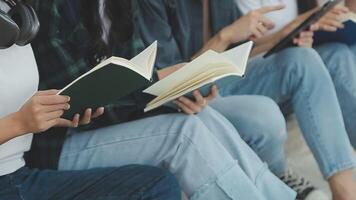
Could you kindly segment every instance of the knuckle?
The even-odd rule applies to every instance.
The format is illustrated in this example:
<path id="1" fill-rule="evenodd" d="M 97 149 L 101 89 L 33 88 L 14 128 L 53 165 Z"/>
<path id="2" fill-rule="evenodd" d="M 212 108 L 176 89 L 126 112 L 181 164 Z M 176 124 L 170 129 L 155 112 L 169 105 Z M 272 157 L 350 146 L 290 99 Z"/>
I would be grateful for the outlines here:
<path id="1" fill-rule="evenodd" d="M 32 106 L 34 107 L 31 107 L 31 111 L 34 115 L 35 114 L 39 113 L 40 109 L 36 106 Z M 37 117 L 37 116 L 36 115 L 36 117 Z"/>

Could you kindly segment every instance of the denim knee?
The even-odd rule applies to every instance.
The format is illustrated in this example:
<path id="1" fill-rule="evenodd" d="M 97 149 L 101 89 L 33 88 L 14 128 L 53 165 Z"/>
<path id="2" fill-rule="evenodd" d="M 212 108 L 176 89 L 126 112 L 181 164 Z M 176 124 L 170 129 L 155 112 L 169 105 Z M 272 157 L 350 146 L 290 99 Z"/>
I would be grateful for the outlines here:
<path id="1" fill-rule="evenodd" d="M 326 68 L 325 65 L 320 56 L 314 49 L 310 48 L 292 47 L 294 48 L 289 48 L 281 52 L 277 56 L 281 59 L 277 59 L 284 64 L 278 66 L 283 68 L 284 72 L 283 83 L 286 83 L 281 86 L 283 91 L 287 93 L 291 91 L 295 91 L 296 87 L 301 87 L 299 86 L 304 85 L 304 89 L 312 90 L 316 86 L 329 86 L 333 88 L 332 80 L 329 73 Z"/>
<path id="2" fill-rule="evenodd" d="M 316 51 L 318 52 L 325 63 L 332 77 L 336 77 L 343 78 L 347 80 L 349 75 L 352 75 L 353 70 L 355 70 L 354 61 L 354 56 L 351 51 L 349 47 L 345 44 L 341 43 L 327 43 L 316 47 Z"/>
<path id="3" fill-rule="evenodd" d="M 261 131 L 255 131 L 254 134 L 258 134 L 256 138 L 258 143 L 260 147 L 263 147 L 263 149 L 270 148 L 274 148 L 278 147 L 279 148 L 285 144 L 287 137 L 286 122 L 284 117 L 280 109 L 276 103 L 271 99 L 267 97 L 263 97 L 259 99 L 258 109 L 257 107 L 256 111 L 255 116 L 250 119 L 252 124 L 256 127 L 260 127 Z M 282 151 L 284 150 L 280 149 Z"/>

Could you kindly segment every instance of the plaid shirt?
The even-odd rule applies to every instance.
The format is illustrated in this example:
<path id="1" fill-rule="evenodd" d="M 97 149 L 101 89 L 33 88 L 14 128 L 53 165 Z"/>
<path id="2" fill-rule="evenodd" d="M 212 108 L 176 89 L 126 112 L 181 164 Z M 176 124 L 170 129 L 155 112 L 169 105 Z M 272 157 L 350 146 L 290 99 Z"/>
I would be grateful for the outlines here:
<path id="1" fill-rule="evenodd" d="M 52 0 L 40 1 L 38 0 L 34 2 L 37 13 L 41 22 L 41 29 L 37 38 L 32 44 L 37 61 L 40 75 L 40 89 L 58 89 L 62 88 L 92 68 L 88 58 L 89 36 L 87 31 L 81 21 L 79 14 L 80 7 L 79 0 Z M 101 127 L 128 121 L 162 113 L 172 112 L 172 110 L 165 108 L 157 110 L 151 113 L 143 114 L 143 109 L 151 97 L 139 91 L 130 96 L 111 105 L 106 106 L 105 114 L 84 128 L 89 129 Z M 133 39 L 126 45 L 115 50 L 115 56 L 130 58 L 142 50 L 144 46 L 140 39 L 134 34 Z M 156 72 L 154 78 L 157 80 Z"/>
<path id="2" fill-rule="evenodd" d="M 41 23 L 41 27 L 40 32 L 36 40 L 32 43 L 38 66 L 40 75 L 40 88 L 45 89 L 62 88 L 86 72 L 92 67 L 87 57 L 88 53 L 89 39 L 88 33 L 80 20 L 79 11 L 80 9 L 79 0 L 39 0 L 31 0 L 38 15 Z M 104 115 L 95 120 L 90 125 L 80 128 L 85 130 L 98 128 L 164 113 L 177 112 L 171 108 L 162 107 L 150 113 L 144 113 L 143 108 L 151 97 L 145 95 L 138 91 L 125 99 L 119 101 L 115 104 L 107 106 Z M 59 157 L 65 140 L 67 130 L 55 128 L 47 131 L 52 134 L 35 134 L 33 141 L 31 151 L 27 152 L 25 156 L 27 167 L 42 169 L 57 169 Z M 129 44 L 115 52 L 115 56 L 129 58 L 136 54 L 143 49 L 142 42 L 134 35 L 133 39 Z M 154 78 L 157 80 L 156 72 Z"/>

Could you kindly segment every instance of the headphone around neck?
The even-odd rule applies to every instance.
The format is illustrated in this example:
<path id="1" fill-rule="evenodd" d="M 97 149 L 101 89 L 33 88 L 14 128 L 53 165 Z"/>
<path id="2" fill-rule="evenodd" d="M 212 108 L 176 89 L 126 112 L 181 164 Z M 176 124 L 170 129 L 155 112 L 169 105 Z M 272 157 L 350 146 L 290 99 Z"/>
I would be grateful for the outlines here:
<path id="1" fill-rule="evenodd" d="M 35 37 L 39 31 L 40 25 L 38 18 L 33 8 L 28 4 L 19 0 L 2 0 L 10 6 L 10 11 L 7 13 L 0 10 L 0 49 L 5 49 L 15 44 L 20 46 L 24 46 L 30 43 Z"/>

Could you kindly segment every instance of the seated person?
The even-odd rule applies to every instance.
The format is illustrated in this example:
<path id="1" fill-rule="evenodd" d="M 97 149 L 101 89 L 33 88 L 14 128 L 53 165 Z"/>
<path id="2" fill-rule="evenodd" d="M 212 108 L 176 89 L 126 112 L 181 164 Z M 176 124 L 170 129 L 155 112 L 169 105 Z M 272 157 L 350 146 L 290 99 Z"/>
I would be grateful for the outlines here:
<path id="1" fill-rule="evenodd" d="M 291 102 L 304 136 L 315 157 L 324 176 L 329 182 L 336 200 L 352 199 L 356 197 L 356 184 L 352 177 L 352 170 L 355 166 L 354 154 L 349 141 L 334 85 L 319 55 L 311 48 L 292 47 L 265 59 L 260 56 L 256 56 L 250 60 L 245 77 L 234 84 L 219 89 L 222 96 L 249 94 L 265 95 L 273 99 L 280 104 L 287 102 Z M 296 21 L 278 32 L 268 36 L 262 37 L 267 31 L 275 26 L 273 22 L 265 17 L 264 14 L 283 8 L 283 6 L 262 7 L 243 16 L 232 0 L 204 0 L 200 1 L 182 0 L 173 0 L 169 1 L 161 0 L 137 0 L 138 9 L 136 19 L 138 32 L 146 45 L 158 40 L 159 48 L 157 56 L 157 66 L 161 68 L 190 60 L 205 51 L 211 49 L 221 52 L 238 43 L 251 39 L 255 41 L 254 56 L 269 49 L 294 28 L 299 21 Z M 315 196 L 315 188 L 305 178 L 301 178 L 293 173 L 288 172 L 286 161 L 284 154 L 266 156 L 266 151 L 261 152 L 257 144 L 267 137 L 273 137 L 274 135 L 267 136 L 253 135 L 249 132 L 239 131 L 242 137 L 271 168 L 273 172 L 291 187 L 296 190 L 300 199 L 304 199 L 309 195 Z M 237 105 L 232 102 L 227 103 L 218 99 L 211 105 L 231 121 L 236 126 L 239 122 L 234 113 L 240 111 L 231 106 Z M 300 46 L 311 47 L 313 34 L 310 30 L 301 34 L 299 38 L 295 38 L 294 43 Z M 271 143 L 270 148 L 279 148 L 279 152 L 284 151 L 283 147 Z M 275 166 L 275 162 L 285 164 Z"/>
<path id="2" fill-rule="evenodd" d="M 74 127 L 78 125 L 78 119 L 71 121 L 60 119 L 61 114 L 69 108 L 69 97 L 56 95 L 57 90 L 51 90 L 36 92 L 39 80 L 35 59 L 30 45 L 22 46 L 14 45 L 8 48 L 0 45 L 0 128 L 0 200 L 13 200 L 17 199 L 36 200 L 61 199 L 65 200 L 78 199 L 131 199 L 139 196 L 145 199 L 159 199 L 164 200 L 169 199 L 180 200 L 180 190 L 178 184 L 173 175 L 161 169 L 136 165 L 124 166 L 120 168 L 102 168 L 74 171 L 32 170 L 25 167 L 23 154 L 31 148 L 32 133 L 38 133 L 54 126 Z M 0 0 L 1 19 L 10 8 L 4 2 Z M 1 22 L 0 29 L 2 33 L 9 31 Z M 1 44 L 9 43 L 2 38 Z"/>
<path id="3" fill-rule="evenodd" d="M 230 199 L 251 199 L 262 200 L 269 199 L 284 200 L 295 199 L 295 193 L 271 173 L 252 150 L 238 137 L 235 128 L 221 115 L 205 105 L 216 96 L 217 89 L 213 88 L 211 96 L 204 98 L 198 93 L 195 94 L 197 101 L 189 101 L 181 100 L 183 110 L 189 114 L 188 110 L 183 107 L 194 109 L 195 115 L 188 115 L 163 107 L 154 112 L 143 114 L 145 96 L 138 92 L 127 98 L 124 105 L 119 103 L 106 110 L 103 116 L 93 120 L 90 126 L 68 129 L 65 133 L 63 140 L 55 140 L 64 144 L 58 147 L 43 149 L 39 152 L 59 152 L 61 156 L 48 158 L 59 161 L 57 168 L 61 170 L 74 170 L 113 166 L 122 166 L 128 164 L 144 164 L 163 167 L 175 174 L 183 190 L 190 199 L 219 200 Z M 48 25 L 40 35 L 35 43 L 42 85 L 49 88 L 61 88 L 94 66 L 103 59 L 112 55 L 124 57 L 130 56 L 132 41 L 132 16 L 130 0 L 121 0 L 92 1 L 82 0 L 80 1 L 67 1 L 41 2 L 37 8 L 42 24 Z M 252 96 L 245 101 L 252 102 L 257 101 L 259 97 Z M 262 96 L 262 101 L 269 105 L 277 106 Z M 52 139 L 50 134 L 45 142 L 52 143 Z M 162 73 L 157 74 L 162 78 Z"/>
<path id="4" fill-rule="evenodd" d="M 356 125 L 354 122 L 356 111 L 356 59 L 350 47 L 346 44 L 335 42 L 331 42 L 315 46 L 315 50 L 319 53 L 327 68 L 334 83 L 335 87 L 342 111 L 343 116 L 346 129 L 352 145 L 356 149 Z M 289 0 L 284 2 L 286 6 L 284 10 L 274 12 L 267 15 L 270 20 L 275 21 L 277 25 L 270 31 L 267 35 L 280 30 L 286 25 L 294 20 L 302 20 L 313 12 L 317 2 L 315 1 L 303 1 Z M 340 6 L 334 9 L 319 21 L 320 28 L 325 31 L 335 31 L 340 28 L 343 28 L 340 15 L 349 12 L 347 8 Z M 279 0 L 248 1 L 240 0 L 236 0 L 244 13 L 266 6 L 278 4 Z M 298 12 L 303 13 L 298 16 Z M 303 12 L 308 9 L 310 11 Z"/>

